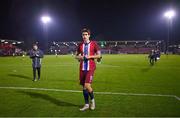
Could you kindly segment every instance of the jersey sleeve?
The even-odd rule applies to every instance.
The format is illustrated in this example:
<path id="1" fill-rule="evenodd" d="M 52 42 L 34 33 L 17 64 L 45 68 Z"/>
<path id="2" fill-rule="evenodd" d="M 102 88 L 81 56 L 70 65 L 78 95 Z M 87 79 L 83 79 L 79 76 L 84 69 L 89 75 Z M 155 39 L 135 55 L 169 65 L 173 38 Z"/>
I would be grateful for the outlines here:
<path id="1" fill-rule="evenodd" d="M 100 52 L 100 48 L 98 44 L 96 43 L 98 42 L 94 42 L 94 50 L 96 54 L 99 50 Z"/>

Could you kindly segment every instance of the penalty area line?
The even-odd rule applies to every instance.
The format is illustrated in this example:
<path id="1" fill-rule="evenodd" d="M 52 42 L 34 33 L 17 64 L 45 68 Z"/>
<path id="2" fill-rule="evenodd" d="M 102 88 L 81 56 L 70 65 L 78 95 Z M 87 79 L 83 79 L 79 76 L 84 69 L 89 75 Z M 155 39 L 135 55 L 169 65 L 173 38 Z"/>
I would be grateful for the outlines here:
<path id="1" fill-rule="evenodd" d="M 159 97 L 167 97 L 174 98 L 179 101 L 180 101 L 180 97 L 176 96 L 177 95 L 173 95 L 157 94 L 144 94 L 134 93 L 130 93 L 114 92 L 94 92 L 95 94 L 104 95 L 115 95 L 130 96 L 144 96 Z M 0 87 L 0 89 L 7 89 L 22 90 L 32 90 L 47 91 L 52 91 L 61 92 L 76 93 L 80 93 L 83 91 L 73 90 L 57 89 L 40 88 L 36 88 L 22 87 Z"/>

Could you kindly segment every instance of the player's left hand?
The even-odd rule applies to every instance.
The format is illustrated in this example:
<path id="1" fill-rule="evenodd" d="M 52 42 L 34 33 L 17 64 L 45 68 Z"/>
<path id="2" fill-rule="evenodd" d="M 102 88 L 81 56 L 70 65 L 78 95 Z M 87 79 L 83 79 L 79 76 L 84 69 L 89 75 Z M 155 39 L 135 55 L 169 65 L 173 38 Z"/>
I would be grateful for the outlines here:
<path id="1" fill-rule="evenodd" d="M 97 62 L 101 62 L 102 57 L 101 57 L 97 59 Z"/>

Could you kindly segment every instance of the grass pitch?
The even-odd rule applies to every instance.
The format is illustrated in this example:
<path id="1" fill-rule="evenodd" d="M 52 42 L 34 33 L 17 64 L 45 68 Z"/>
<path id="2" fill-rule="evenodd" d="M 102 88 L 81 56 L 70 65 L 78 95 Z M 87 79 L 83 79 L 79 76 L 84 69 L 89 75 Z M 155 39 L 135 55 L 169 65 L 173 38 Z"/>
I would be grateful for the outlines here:
<path id="1" fill-rule="evenodd" d="M 147 55 L 103 55 L 102 63 L 97 65 L 93 82 L 93 87 L 95 92 L 101 92 L 122 93 L 120 94 L 107 94 L 95 93 L 96 107 L 95 111 L 90 111 L 80 112 L 79 109 L 84 103 L 83 97 L 81 92 L 73 92 L 69 91 L 67 92 L 59 91 L 39 90 L 39 88 L 63 90 L 70 90 L 81 91 L 81 87 L 78 80 L 79 74 L 79 63 L 70 55 L 56 57 L 54 56 L 47 56 L 43 59 L 41 80 L 37 82 L 32 82 L 32 73 L 31 60 L 27 57 L 0 57 L 0 88 L 0 112 L 0 116 L 13 116 L 20 117 L 26 116 L 35 117 L 44 116 L 48 117 L 57 116 L 83 116 L 87 117 L 94 116 L 147 116 L 180 116 L 180 100 L 177 99 L 180 97 L 180 78 L 179 74 L 180 70 L 180 55 L 163 55 L 159 61 L 153 66 L 149 66 Z M 31 88 L 29 89 L 18 89 L 18 87 Z M 14 87 L 15 89 L 5 88 L 2 87 Z M 33 90 L 32 88 L 38 88 Z"/>

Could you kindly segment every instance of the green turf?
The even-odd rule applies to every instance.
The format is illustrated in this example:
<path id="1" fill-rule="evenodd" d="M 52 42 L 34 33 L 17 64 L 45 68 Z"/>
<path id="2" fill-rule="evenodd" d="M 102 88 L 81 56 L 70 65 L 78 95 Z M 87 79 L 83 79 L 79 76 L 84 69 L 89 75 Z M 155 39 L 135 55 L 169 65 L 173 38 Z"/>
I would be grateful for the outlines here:
<path id="1" fill-rule="evenodd" d="M 92 111 L 80 112 L 79 109 L 84 103 L 82 93 L 72 93 L 52 91 L 26 90 L 22 90 L 0 89 L 0 116 L 14 116 L 18 117 L 23 116 L 48 116 L 46 117 L 56 116 L 126 116 L 180 116 L 180 101 L 172 97 L 144 96 L 135 96 L 113 95 L 107 95 L 95 94 L 96 102 L 96 110 Z M 180 70 L 180 55 L 163 55 L 159 61 L 154 66 L 150 66 L 148 62 L 147 55 L 103 55 L 103 60 L 101 64 L 98 64 L 95 74 L 93 84 L 94 91 L 103 92 L 137 93 L 140 94 L 151 94 L 174 95 L 180 97 L 180 78 L 179 74 Z M 19 87 L 42 88 L 56 89 L 75 90 L 82 90 L 78 80 L 79 64 L 70 54 L 65 56 L 60 56 L 57 58 L 54 56 L 47 56 L 43 59 L 42 74 L 42 79 L 37 82 L 32 82 L 32 75 L 31 60 L 27 57 L 0 57 L 0 87 Z"/>

